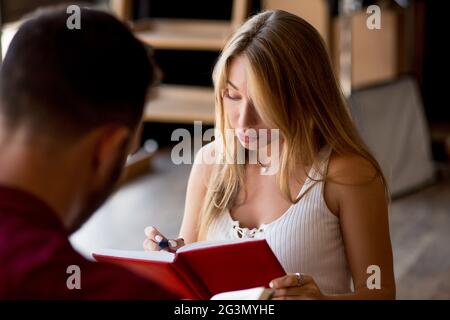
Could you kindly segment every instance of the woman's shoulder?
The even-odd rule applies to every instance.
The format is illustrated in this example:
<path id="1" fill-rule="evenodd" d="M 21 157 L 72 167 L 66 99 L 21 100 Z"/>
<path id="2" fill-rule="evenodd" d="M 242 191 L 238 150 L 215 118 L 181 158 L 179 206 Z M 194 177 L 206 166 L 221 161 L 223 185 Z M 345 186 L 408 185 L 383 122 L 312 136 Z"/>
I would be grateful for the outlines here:
<path id="1" fill-rule="evenodd" d="M 360 155 L 354 154 L 348 154 L 340 155 L 332 153 L 329 160 L 327 178 L 324 191 L 324 198 L 330 211 L 337 216 L 340 216 L 340 209 L 344 203 L 351 203 L 362 202 L 367 203 L 377 195 L 376 199 L 385 199 L 386 186 L 381 174 L 374 163 Z"/>
<path id="2" fill-rule="evenodd" d="M 217 149 L 216 144 L 214 141 L 207 144 L 200 148 L 195 157 L 192 168 L 191 174 L 196 176 L 205 182 L 209 181 L 212 171 L 217 165 L 216 156 L 216 151 Z"/>
<path id="3" fill-rule="evenodd" d="M 332 152 L 329 159 L 328 170 L 328 177 L 337 183 L 346 184 L 364 184 L 374 180 L 380 173 L 374 163 L 361 155 L 353 153 L 339 154 Z"/>
<path id="4" fill-rule="evenodd" d="M 200 166 L 204 168 L 205 169 L 211 170 L 217 163 L 217 143 L 214 141 L 211 142 L 206 144 L 201 148 L 199 150 L 196 154 L 193 165 L 196 166 Z"/>

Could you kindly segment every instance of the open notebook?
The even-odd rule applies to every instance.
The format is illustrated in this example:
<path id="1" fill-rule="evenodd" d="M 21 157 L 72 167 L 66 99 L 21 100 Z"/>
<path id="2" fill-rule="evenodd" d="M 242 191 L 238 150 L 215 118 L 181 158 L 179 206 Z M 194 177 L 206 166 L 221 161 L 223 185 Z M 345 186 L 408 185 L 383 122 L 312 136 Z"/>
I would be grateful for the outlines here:
<path id="1" fill-rule="evenodd" d="M 268 288 L 262 287 L 253 288 L 226 292 L 217 294 L 211 297 L 211 300 L 267 300 L 271 299 L 273 290 Z"/>
<path id="2" fill-rule="evenodd" d="M 207 241 L 190 244 L 179 249 L 175 254 L 164 251 L 153 252 L 117 250 L 107 249 L 97 251 L 92 255 L 97 261 L 117 263 L 136 272 L 142 276 L 148 278 L 169 289 L 179 293 L 183 299 L 249 299 L 266 299 L 271 290 L 264 290 L 272 279 L 285 275 L 285 271 L 270 248 L 265 239 L 251 240 L 219 241 L 211 242 Z M 253 289 L 245 291 L 239 291 L 245 289 Z"/>

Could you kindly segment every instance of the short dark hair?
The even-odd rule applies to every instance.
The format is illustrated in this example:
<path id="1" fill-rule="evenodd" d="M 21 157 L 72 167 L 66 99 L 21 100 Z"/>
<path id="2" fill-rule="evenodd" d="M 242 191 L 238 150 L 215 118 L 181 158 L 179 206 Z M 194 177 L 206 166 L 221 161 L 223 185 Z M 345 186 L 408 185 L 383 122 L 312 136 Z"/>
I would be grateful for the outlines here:
<path id="1" fill-rule="evenodd" d="M 7 124 L 12 127 L 25 123 L 34 131 L 64 137 L 76 138 L 101 125 L 112 122 L 135 128 L 141 118 L 148 88 L 155 80 L 155 66 L 149 58 L 149 52 L 133 35 L 126 26 L 112 16 L 104 12 L 81 7 L 81 29 L 69 29 L 66 24 L 69 15 L 65 8 L 40 10 L 22 25 L 12 40 L 1 68 L 0 77 L 0 111 Z"/>

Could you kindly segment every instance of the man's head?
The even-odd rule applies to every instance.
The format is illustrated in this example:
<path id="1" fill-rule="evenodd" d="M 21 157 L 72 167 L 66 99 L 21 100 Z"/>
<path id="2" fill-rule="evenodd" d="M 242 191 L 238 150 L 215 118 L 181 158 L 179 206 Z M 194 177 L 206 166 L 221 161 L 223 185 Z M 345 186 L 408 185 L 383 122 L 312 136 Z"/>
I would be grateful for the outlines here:
<path id="1" fill-rule="evenodd" d="M 78 224 L 100 204 L 114 188 L 138 131 L 148 87 L 154 80 L 154 68 L 144 47 L 122 23 L 106 13 L 81 8 L 81 29 L 69 29 L 66 23 L 69 16 L 64 9 L 41 11 L 29 18 L 18 31 L 11 43 L 1 68 L 0 81 L 0 117 L 3 135 L 13 135 L 19 131 L 31 148 L 48 149 L 47 158 L 49 162 L 61 159 L 78 161 L 80 195 L 79 214 L 73 223 Z"/>

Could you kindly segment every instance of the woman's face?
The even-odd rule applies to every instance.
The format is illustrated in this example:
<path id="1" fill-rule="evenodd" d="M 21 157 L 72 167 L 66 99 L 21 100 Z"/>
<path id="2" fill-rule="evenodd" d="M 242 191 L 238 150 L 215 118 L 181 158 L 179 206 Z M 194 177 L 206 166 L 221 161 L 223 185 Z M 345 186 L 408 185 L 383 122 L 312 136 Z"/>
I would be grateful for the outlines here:
<path id="1" fill-rule="evenodd" d="M 247 71 L 247 61 L 243 55 L 234 58 L 230 64 L 226 86 L 222 93 L 223 104 L 225 113 L 228 119 L 230 124 L 242 146 L 248 149 L 252 149 L 261 148 L 270 143 L 270 129 L 262 120 L 254 106 L 252 100 L 249 96 L 248 92 Z M 266 143 L 261 138 L 263 134 L 267 137 Z M 266 129 L 261 131 L 259 129 Z"/>

